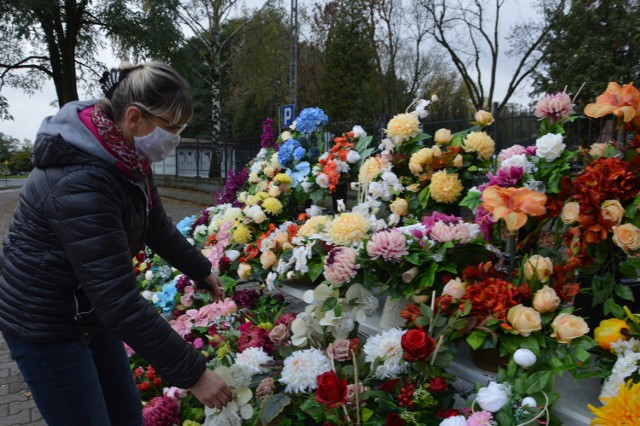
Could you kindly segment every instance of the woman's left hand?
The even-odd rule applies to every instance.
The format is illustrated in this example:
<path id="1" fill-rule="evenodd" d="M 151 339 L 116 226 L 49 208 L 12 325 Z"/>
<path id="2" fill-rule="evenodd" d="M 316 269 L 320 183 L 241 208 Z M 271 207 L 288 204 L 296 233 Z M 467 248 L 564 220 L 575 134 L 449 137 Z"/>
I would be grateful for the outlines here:
<path id="1" fill-rule="evenodd" d="M 208 276 L 202 281 L 211 287 L 212 298 L 214 303 L 224 299 L 224 292 L 222 283 L 219 276 L 214 272 L 212 271 L 209 276 Z"/>

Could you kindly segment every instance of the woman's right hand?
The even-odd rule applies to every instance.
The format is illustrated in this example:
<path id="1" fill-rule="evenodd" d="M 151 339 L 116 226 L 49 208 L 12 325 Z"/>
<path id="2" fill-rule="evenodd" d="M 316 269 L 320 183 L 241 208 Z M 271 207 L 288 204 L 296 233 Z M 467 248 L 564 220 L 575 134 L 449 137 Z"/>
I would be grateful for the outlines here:
<path id="1" fill-rule="evenodd" d="M 226 406 L 232 399 L 232 393 L 229 387 L 219 375 L 210 370 L 206 369 L 205 371 L 198 381 L 190 390 L 196 398 L 209 408 L 216 408 L 220 409 Z"/>

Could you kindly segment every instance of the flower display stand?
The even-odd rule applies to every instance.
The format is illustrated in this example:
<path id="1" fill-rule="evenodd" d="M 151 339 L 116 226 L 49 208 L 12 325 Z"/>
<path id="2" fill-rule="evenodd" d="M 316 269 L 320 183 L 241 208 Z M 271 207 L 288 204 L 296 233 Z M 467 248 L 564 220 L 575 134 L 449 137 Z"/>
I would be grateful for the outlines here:
<path id="1" fill-rule="evenodd" d="M 578 426 L 589 425 L 593 416 L 586 405 L 591 404 L 599 407 L 598 397 L 601 386 L 600 379 L 594 378 L 577 381 L 567 372 L 563 377 L 557 378 L 555 388 L 561 398 L 553 405 L 552 412 L 565 426 Z M 460 344 L 458 354 L 446 370 L 458 379 L 454 385 L 461 395 L 473 395 L 478 383 L 484 386 L 490 382 L 496 380 L 496 374 L 482 369 L 475 366 L 471 359 L 470 348 L 467 344 Z M 366 335 L 373 335 L 383 330 L 381 323 L 392 326 L 401 326 L 401 319 L 398 314 L 397 320 L 392 321 L 390 316 L 391 312 L 398 312 L 406 306 L 407 301 L 395 300 L 382 296 L 380 306 L 375 314 L 368 317 L 366 321 L 359 326 L 359 331 Z M 278 289 L 289 296 L 302 300 L 305 291 L 312 286 L 283 284 Z"/>

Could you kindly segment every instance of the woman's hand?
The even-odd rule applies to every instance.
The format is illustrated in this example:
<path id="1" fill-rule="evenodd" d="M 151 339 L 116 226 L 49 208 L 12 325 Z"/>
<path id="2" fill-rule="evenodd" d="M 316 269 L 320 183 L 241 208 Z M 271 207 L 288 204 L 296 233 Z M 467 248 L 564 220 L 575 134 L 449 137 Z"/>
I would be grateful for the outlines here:
<path id="1" fill-rule="evenodd" d="M 221 377 L 212 371 L 207 369 L 203 374 L 198 381 L 190 390 L 195 397 L 207 407 L 221 409 L 227 405 L 232 399 L 232 392 L 228 386 Z"/>
<path id="2" fill-rule="evenodd" d="M 201 281 L 208 285 L 211 289 L 212 296 L 213 302 L 217 302 L 224 299 L 224 292 L 222 283 L 219 277 L 216 273 L 212 271 L 209 276 L 205 278 L 205 279 Z"/>

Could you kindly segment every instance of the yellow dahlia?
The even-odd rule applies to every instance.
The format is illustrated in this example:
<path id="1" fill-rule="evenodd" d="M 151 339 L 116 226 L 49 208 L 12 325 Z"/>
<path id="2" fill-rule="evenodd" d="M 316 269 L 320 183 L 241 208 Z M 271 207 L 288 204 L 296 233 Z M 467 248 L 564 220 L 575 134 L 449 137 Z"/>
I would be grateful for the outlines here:
<path id="1" fill-rule="evenodd" d="M 640 424 L 640 383 L 633 384 L 633 380 L 629 380 L 626 384 L 621 386 L 617 396 L 600 398 L 604 405 L 598 409 L 589 403 L 588 407 L 596 417 L 591 422 L 591 426 L 628 426 Z"/>
<path id="2" fill-rule="evenodd" d="M 246 225 L 242 224 L 238 224 L 236 228 L 233 233 L 232 237 L 234 241 L 240 244 L 245 244 L 251 240 L 251 231 Z"/>
<path id="3" fill-rule="evenodd" d="M 256 194 L 256 196 L 260 199 L 264 200 L 270 197 L 270 195 L 265 191 L 261 191 Z"/>
<path id="4" fill-rule="evenodd" d="M 285 173 L 279 173 L 272 179 L 277 182 L 279 183 L 277 184 L 282 184 L 289 185 L 293 182 L 290 176 Z"/>
<path id="5" fill-rule="evenodd" d="M 378 176 L 391 167 L 390 161 L 379 156 L 369 158 L 361 165 L 359 172 L 358 181 L 364 184 L 369 183 L 375 180 Z"/>
<path id="6" fill-rule="evenodd" d="M 367 237 L 367 233 L 370 227 L 369 220 L 361 214 L 353 213 L 343 213 L 333 219 L 333 220 L 329 225 L 329 235 L 332 242 L 338 245 L 349 245 L 353 243 L 360 243 Z"/>
<path id="7" fill-rule="evenodd" d="M 409 167 L 412 172 L 417 175 L 421 174 L 424 170 L 426 165 L 432 161 L 433 157 L 433 152 L 431 148 L 422 148 L 411 156 L 409 163 Z"/>
<path id="8" fill-rule="evenodd" d="M 308 237 L 314 234 L 318 234 L 322 231 L 329 221 L 329 217 L 323 215 L 319 215 L 309 218 L 298 230 L 297 235 L 301 237 Z"/>
<path id="9" fill-rule="evenodd" d="M 479 158 L 485 160 L 489 159 L 493 154 L 495 150 L 495 143 L 491 137 L 484 132 L 476 131 L 478 132 L 470 132 L 464 140 L 463 149 L 467 152 L 476 152 Z"/>
<path id="10" fill-rule="evenodd" d="M 462 192 L 463 186 L 456 173 L 452 173 L 450 174 L 443 170 L 442 170 L 435 173 L 432 177 L 430 187 L 430 192 L 431 196 L 435 201 L 449 204 L 454 202 L 458 199 Z"/>
<path id="11" fill-rule="evenodd" d="M 421 131 L 418 116 L 411 113 L 405 113 L 401 114 L 398 114 L 389 121 L 386 131 L 387 136 L 391 137 L 396 143 L 408 140 L 417 135 Z"/>
<path id="12" fill-rule="evenodd" d="M 271 215 L 275 215 L 279 214 L 282 210 L 283 207 L 281 202 L 276 198 L 271 197 L 267 197 L 269 198 L 264 199 L 262 206 L 263 210 L 269 214 Z"/>

